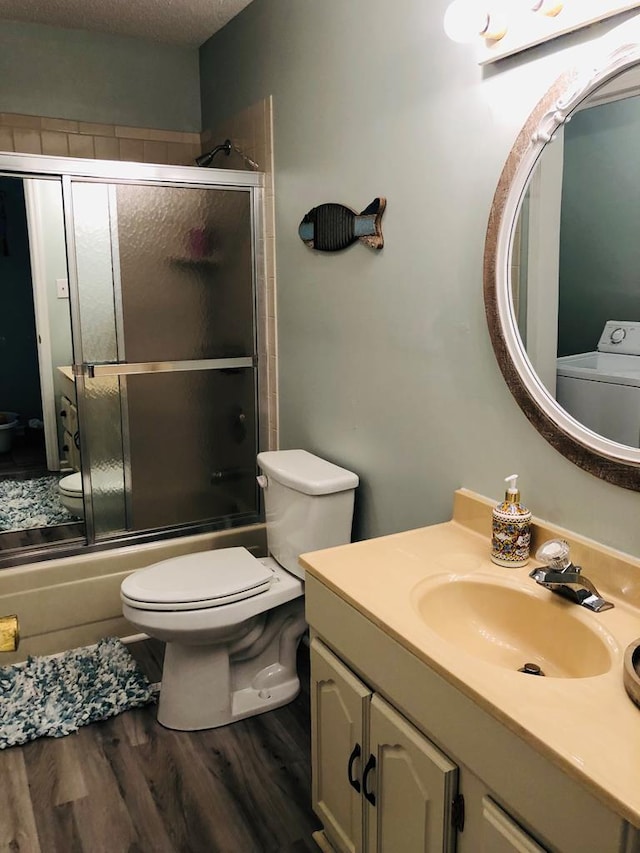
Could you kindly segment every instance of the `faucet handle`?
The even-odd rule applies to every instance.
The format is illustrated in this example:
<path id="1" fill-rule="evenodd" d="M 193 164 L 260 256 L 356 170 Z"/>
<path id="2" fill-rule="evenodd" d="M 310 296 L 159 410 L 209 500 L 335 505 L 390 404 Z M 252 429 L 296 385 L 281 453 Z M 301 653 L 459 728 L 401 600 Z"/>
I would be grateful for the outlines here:
<path id="1" fill-rule="evenodd" d="M 548 568 L 564 571 L 573 565 L 569 557 L 570 547 L 566 540 L 560 539 L 553 539 L 545 542 L 537 549 L 535 556 L 536 559 L 546 564 Z M 576 572 L 580 571 L 580 567 L 573 567 Z"/>

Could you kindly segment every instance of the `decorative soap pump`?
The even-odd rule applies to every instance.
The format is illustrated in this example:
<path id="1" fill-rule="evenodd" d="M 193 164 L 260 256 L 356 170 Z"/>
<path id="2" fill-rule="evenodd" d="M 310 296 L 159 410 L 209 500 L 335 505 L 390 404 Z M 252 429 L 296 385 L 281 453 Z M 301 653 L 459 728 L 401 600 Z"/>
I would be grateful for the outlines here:
<path id="1" fill-rule="evenodd" d="M 531 535 L 530 528 L 532 515 L 530 511 L 520 503 L 520 494 L 517 488 L 517 482 L 518 474 L 508 476 L 504 481 L 508 484 L 504 501 L 495 506 L 492 516 L 492 539 L 491 560 L 500 566 L 513 567 L 518 567 L 526 565 L 529 559 L 530 539 Z"/>

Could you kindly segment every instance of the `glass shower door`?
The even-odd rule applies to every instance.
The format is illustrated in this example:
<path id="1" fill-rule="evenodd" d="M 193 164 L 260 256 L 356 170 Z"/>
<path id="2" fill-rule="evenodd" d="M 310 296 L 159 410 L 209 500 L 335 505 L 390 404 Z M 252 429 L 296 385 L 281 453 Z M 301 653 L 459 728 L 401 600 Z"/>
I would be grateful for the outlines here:
<path id="1" fill-rule="evenodd" d="M 66 188 L 71 279 L 76 282 L 76 377 L 79 395 L 83 476 L 88 537 L 94 540 L 175 527 L 256 519 L 258 510 L 254 471 L 257 446 L 256 402 L 257 394 L 252 197 L 250 189 L 213 188 L 106 182 L 71 179 Z"/>

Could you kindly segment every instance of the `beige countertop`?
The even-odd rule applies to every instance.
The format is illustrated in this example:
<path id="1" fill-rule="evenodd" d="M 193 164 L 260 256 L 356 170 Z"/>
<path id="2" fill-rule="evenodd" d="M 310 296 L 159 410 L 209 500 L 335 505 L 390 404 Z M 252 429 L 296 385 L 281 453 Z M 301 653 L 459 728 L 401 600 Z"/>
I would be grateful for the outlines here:
<path id="1" fill-rule="evenodd" d="M 628 698 L 623 685 L 622 668 L 625 648 L 640 636 L 640 610 L 637 606 L 640 580 L 640 561 L 534 518 L 534 544 L 560 535 L 571 542 L 573 559 L 596 584 L 601 594 L 615 603 L 614 609 L 596 614 L 565 600 L 536 584 L 528 575 L 536 561 L 520 569 L 498 567 L 490 561 L 490 501 L 464 489 L 455 495 L 453 521 L 304 555 L 300 559 L 306 570 L 442 676 L 587 788 L 621 816 L 640 828 L 640 710 Z M 540 598 L 551 606 L 550 630 L 556 630 L 562 643 L 562 621 L 566 612 L 600 636 L 611 659 L 611 669 L 598 675 L 578 678 L 534 677 L 488 662 L 444 639 L 421 618 L 418 605 L 421 593 L 436 583 L 458 580 L 506 584 L 515 589 Z"/>
<path id="2" fill-rule="evenodd" d="M 73 368 L 70 366 L 58 366 L 57 369 L 64 377 L 71 381 L 75 383 L 75 378 L 73 372 Z"/>

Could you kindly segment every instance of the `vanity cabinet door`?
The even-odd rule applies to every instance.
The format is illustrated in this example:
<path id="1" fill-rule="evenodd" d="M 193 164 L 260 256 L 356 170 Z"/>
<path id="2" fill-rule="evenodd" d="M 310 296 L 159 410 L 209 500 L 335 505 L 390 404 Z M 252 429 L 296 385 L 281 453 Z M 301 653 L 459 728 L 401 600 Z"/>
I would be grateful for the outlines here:
<path id="1" fill-rule="evenodd" d="M 404 853 L 429 853 L 454 851 L 455 845 L 455 832 L 452 826 L 451 811 L 452 803 L 457 791 L 458 768 L 425 737 L 376 694 L 370 703 L 369 757 L 365 767 L 363 782 L 363 794 L 367 802 L 367 853 L 390 853 L 395 850 Z"/>
<path id="2" fill-rule="evenodd" d="M 482 824 L 481 837 L 482 841 L 480 849 L 481 853 L 546 853 L 545 849 L 538 844 L 506 813 L 489 798 L 485 796 L 482 801 Z"/>
<path id="3" fill-rule="evenodd" d="M 324 825 L 324 833 L 336 850 L 352 853 L 363 853 L 363 812 L 361 792 L 362 761 L 367 752 L 366 734 L 371 691 L 315 637 L 311 643 L 311 719 L 312 741 L 312 801 L 313 809 Z"/>

